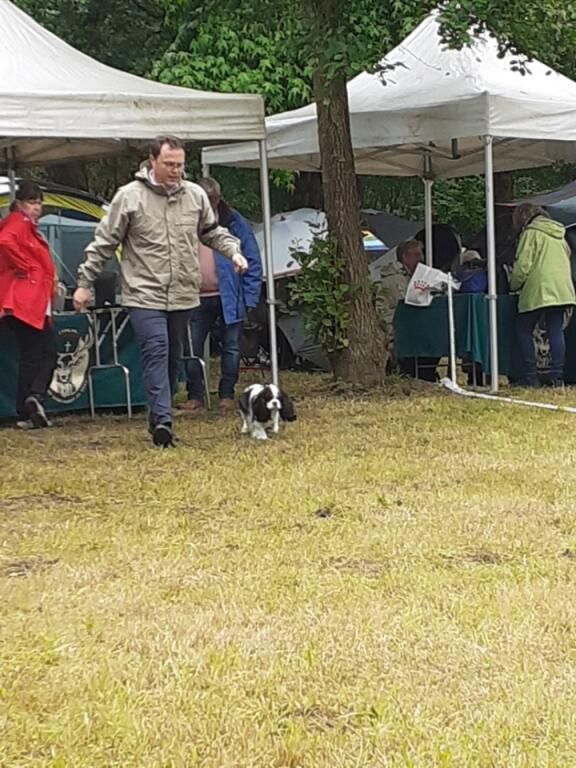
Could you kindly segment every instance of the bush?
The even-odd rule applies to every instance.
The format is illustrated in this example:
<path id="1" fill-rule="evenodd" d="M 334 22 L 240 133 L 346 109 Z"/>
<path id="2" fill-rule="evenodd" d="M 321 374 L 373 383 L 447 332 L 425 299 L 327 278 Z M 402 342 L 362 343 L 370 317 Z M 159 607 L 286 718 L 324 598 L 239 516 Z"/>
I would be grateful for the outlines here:
<path id="1" fill-rule="evenodd" d="M 343 279 L 345 262 L 343 255 L 339 254 L 332 239 L 318 227 L 315 232 L 309 250 L 292 248 L 291 251 L 302 267 L 301 271 L 293 280 L 290 286 L 290 306 L 302 308 L 306 330 L 322 347 L 326 353 L 330 354 L 348 347 L 349 303 L 351 288 Z"/>

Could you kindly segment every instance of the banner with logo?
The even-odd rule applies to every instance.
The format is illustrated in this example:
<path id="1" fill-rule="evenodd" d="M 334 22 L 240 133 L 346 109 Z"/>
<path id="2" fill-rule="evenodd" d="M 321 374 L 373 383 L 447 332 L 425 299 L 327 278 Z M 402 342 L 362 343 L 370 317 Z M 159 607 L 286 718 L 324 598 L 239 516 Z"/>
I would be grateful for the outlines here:
<path id="1" fill-rule="evenodd" d="M 88 388 L 88 371 L 96 362 L 94 329 L 87 316 L 73 313 L 65 313 L 54 317 L 58 348 L 57 364 L 44 407 L 49 412 L 89 409 Z M 0 419 L 14 418 L 17 374 L 17 347 L 10 331 L 0 322 Z M 133 406 L 144 405 L 145 399 L 142 382 L 142 370 L 139 350 L 134 338 L 131 326 L 128 321 L 118 339 L 118 361 L 130 371 L 131 400 Z M 124 407 L 127 403 L 124 375 L 120 369 L 105 368 L 94 371 L 92 375 L 96 408 L 109 408 Z M 97 319 L 97 328 L 100 341 L 100 357 L 103 364 L 112 363 L 111 329 L 108 321 L 109 315 L 103 315 Z"/>

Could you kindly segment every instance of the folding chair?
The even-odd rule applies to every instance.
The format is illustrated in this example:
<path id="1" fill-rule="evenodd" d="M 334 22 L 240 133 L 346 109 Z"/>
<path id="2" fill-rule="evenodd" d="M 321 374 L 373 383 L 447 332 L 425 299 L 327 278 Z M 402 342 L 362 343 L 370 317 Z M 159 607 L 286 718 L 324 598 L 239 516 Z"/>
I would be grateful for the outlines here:
<path id="1" fill-rule="evenodd" d="M 194 353 L 190 323 L 187 323 L 187 349 L 183 349 L 183 353 L 180 359 L 184 362 L 195 360 L 199 363 L 201 369 L 203 381 L 205 401 L 205 405 L 207 409 L 210 409 L 210 395 L 208 378 L 207 367 L 203 357 L 195 354 Z M 185 354 L 186 350 L 189 354 Z"/>

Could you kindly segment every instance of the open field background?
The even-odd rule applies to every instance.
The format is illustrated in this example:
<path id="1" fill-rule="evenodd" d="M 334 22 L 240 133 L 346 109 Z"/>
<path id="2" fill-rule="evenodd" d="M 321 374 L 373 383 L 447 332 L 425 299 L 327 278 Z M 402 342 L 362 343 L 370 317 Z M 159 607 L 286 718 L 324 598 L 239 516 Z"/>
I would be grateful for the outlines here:
<path id="1" fill-rule="evenodd" d="M 23 434 L 6 428 L 0 433 L 0 765 L 9 767 L 92 768 L 278 768 L 576 766 L 576 416 L 465 401 L 435 390 L 392 384 L 386 394 L 358 399 L 333 391 L 325 378 L 287 376 L 287 388 L 298 397 L 299 420 L 267 444 L 241 437 L 236 417 L 178 418 L 179 449 L 161 452 L 148 446 L 143 417 L 62 418 L 51 431 Z M 552 394 L 557 402 L 576 404 L 576 393 Z"/>

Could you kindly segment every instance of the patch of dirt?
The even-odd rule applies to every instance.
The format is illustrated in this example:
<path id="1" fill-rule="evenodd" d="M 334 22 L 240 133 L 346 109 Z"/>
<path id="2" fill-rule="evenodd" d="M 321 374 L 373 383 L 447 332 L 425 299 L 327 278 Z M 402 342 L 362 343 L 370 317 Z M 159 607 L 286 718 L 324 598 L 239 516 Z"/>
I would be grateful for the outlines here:
<path id="1" fill-rule="evenodd" d="M 500 565 L 505 562 L 505 558 L 498 554 L 485 549 L 455 554 L 443 553 L 439 556 L 445 563 L 454 565 L 467 563 L 485 565 Z"/>
<path id="2" fill-rule="evenodd" d="M 317 705 L 313 705 L 308 707 L 299 707 L 288 713 L 288 717 L 293 718 L 297 718 L 305 721 L 308 728 L 323 731 L 334 728 L 338 717 L 337 713 L 332 711 L 326 710 Z"/>
<path id="3" fill-rule="evenodd" d="M 333 558 L 328 561 L 327 566 L 351 573 L 357 574 L 367 578 L 375 579 L 380 578 L 385 571 L 389 570 L 389 562 L 385 560 L 352 559 L 341 557 Z"/>
<path id="4" fill-rule="evenodd" d="M 2 570 L 2 575 L 9 577 L 20 577 L 27 576 L 45 570 L 59 562 L 59 558 L 47 558 L 40 556 L 32 558 L 9 562 Z"/>
<path id="5" fill-rule="evenodd" d="M 78 496 L 63 494 L 58 492 L 48 491 L 48 492 L 37 494 L 27 494 L 0 499 L 0 511 L 19 511 L 35 505 L 49 506 L 53 507 L 62 504 L 78 504 L 84 501 Z"/>

